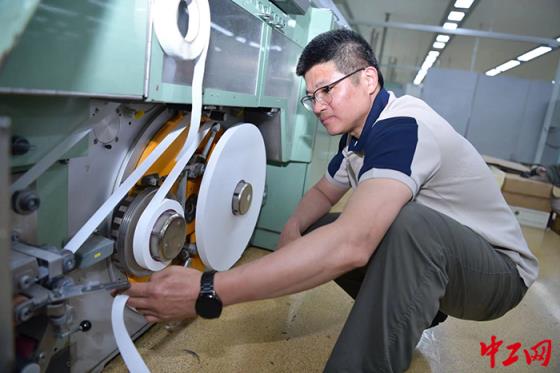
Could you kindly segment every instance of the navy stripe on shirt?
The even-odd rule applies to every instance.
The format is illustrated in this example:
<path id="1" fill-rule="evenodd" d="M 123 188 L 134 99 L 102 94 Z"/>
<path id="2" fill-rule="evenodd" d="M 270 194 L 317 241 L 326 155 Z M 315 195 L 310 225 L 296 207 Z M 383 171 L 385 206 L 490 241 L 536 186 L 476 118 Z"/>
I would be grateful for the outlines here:
<path id="1" fill-rule="evenodd" d="M 364 160 L 363 165 L 358 175 L 358 179 L 366 172 L 372 169 L 389 169 L 399 171 L 411 177 L 411 166 L 418 141 L 418 125 L 415 119 L 411 117 L 394 117 L 378 121 L 369 132 L 366 139 L 360 138 L 360 143 L 363 143 Z"/>
<path id="2" fill-rule="evenodd" d="M 334 178 L 334 177 L 336 173 L 339 169 L 341 165 L 344 158 L 342 152 L 346 145 L 348 136 L 349 135 L 345 134 L 341 137 L 339 144 L 338 153 L 333 157 L 329 163 L 328 168 L 329 175 Z"/>

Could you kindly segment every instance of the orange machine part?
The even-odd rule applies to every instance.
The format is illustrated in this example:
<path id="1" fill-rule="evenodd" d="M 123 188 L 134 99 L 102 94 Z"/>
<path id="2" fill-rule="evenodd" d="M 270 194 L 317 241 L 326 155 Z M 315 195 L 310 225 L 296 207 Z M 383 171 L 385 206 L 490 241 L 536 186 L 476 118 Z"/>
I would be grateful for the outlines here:
<path id="1" fill-rule="evenodd" d="M 168 175 L 176 163 L 176 158 L 183 146 L 186 140 L 188 131 L 184 131 L 169 147 L 147 171 L 144 176 L 157 174 L 161 177 Z M 176 128 L 178 123 L 184 118 L 184 114 L 178 114 L 162 126 L 162 127 L 149 142 L 142 154 L 137 164 L 138 166 L 145 159 L 166 136 Z M 194 194 L 198 194 L 200 187 L 202 178 L 198 177 L 195 179 L 188 179 L 186 189 L 186 198 Z M 195 220 L 187 224 L 185 235 L 188 243 L 196 243 L 195 226 Z M 192 267 L 202 271 L 206 268 L 199 257 L 195 255 L 190 263 Z M 211 132 L 209 131 L 200 144 L 194 154 L 200 154 L 203 150 L 210 138 Z M 221 129 L 215 137 L 208 154 L 209 159 L 217 142 L 223 133 Z M 149 280 L 149 276 L 140 278 L 134 277 L 129 277 L 130 280 L 138 282 L 144 282 Z M 177 185 L 174 185 L 171 190 L 173 193 L 177 193 Z M 209 119 L 202 117 L 202 123 L 205 123 Z"/>

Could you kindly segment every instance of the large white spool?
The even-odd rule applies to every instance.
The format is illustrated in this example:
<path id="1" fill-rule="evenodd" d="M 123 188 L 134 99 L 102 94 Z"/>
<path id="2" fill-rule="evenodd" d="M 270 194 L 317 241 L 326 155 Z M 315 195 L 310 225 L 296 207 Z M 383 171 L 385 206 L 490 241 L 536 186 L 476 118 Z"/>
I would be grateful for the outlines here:
<path id="1" fill-rule="evenodd" d="M 266 168 L 266 153 L 263 139 L 259 130 L 252 124 L 244 123 L 228 129 L 222 136 L 216 145 L 208 162 L 201 184 L 197 202 L 195 226 L 198 253 L 206 266 L 218 271 L 227 270 L 239 259 L 246 247 L 253 232 L 261 207 L 264 191 Z M 252 185 L 252 199 L 249 210 L 241 215 L 235 215 L 232 211 L 232 200 L 235 188 L 241 180 Z"/>

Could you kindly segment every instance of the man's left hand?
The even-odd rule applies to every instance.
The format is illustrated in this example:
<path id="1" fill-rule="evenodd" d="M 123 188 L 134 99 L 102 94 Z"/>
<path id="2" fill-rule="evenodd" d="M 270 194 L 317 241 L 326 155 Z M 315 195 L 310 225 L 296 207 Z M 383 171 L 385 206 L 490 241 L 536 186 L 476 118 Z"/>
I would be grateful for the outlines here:
<path id="1" fill-rule="evenodd" d="M 126 305 L 134 308 L 143 315 L 148 322 L 154 322 L 178 320 L 196 317 L 195 305 L 200 289 L 200 281 L 202 273 L 200 271 L 180 266 L 170 266 L 160 272 L 154 273 L 149 282 L 141 283 L 131 283 L 131 287 L 123 294 L 130 295 Z"/>

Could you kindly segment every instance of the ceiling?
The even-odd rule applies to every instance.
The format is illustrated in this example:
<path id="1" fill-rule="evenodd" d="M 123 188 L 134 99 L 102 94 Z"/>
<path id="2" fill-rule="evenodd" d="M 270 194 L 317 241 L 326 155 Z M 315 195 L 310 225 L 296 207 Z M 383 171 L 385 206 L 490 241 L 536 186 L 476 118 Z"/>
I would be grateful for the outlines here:
<path id="1" fill-rule="evenodd" d="M 476 0 L 460 26 L 462 28 L 502 33 L 550 38 L 560 37 L 560 0 Z M 403 84 L 412 83 L 429 50 L 436 34 L 429 32 L 406 30 L 395 28 L 387 28 L 383 50 L 381 54 L 383 28 L 359 24 L 352 27 L 372 44 L 377 56 L 381 56 L 381 69 L 387 81 Z M 355 20 L 379 22 L 384 22 L 388 13 L 389 22 L 440 26 L 456 0 L 336 0 L 334 2 L 350 24 Z M 435 63 L 434 67 L 469 70 L 483 73 L 538 46 L 532 43 L 465 36 L 453 36 Z M 548 80 L 554 79 L 560 58 L 560 47 L 550 52 L 503 73 L 505 75 L 531 79 Z"/>

